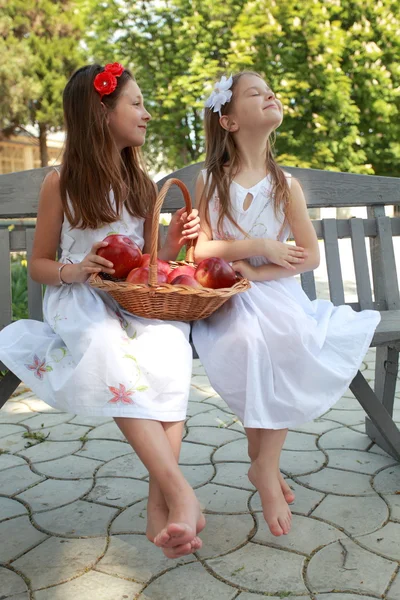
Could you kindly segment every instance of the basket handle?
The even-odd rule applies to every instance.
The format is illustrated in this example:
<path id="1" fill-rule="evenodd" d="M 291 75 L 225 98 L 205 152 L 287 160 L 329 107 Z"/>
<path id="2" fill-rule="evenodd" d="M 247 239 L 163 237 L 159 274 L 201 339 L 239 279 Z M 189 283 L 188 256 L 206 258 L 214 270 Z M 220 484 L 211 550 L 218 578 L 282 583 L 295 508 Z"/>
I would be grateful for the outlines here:
<path id="1" fill-rule="evenodd" d="M 151 240 L 151 247 L 149 269 L 149 286 L 155 286 L 158 284 L 157 279 L 157 262 L 159 227 L 159 219 L 162 205 L 169 190 L 172 185 L 177 185 L 180 189 L 183 195 L 186 207 L 187 214 L 190 214 L 192 207 L 191 197 L 187 188 L 181 180 L 174 178 L 170 178 L 164 184 L 157 197 L 154 208 L 152 221 Z M 195 244 L 194 240 L 188 240 L 187 244 L 186 259 L 187 262 L 194 262 L 194 248 Z"/>

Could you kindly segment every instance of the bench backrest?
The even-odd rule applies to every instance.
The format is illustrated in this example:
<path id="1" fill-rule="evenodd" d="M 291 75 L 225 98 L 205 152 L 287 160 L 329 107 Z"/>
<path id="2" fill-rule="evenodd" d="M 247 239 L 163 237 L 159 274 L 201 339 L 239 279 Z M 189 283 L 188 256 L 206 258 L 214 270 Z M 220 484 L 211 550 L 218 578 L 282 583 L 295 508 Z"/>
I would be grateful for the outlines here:
<path id="1" fill-rule="evenodd" d="M 400 236 L 400 218 L 386 217 L 385 206 L 400 206 L 400 178 L 391 178 L 285 167 L 302 185 L 310 208 L 333 207 L 367 207 L 367 218 L 336 219 L 332 218 L 315 220 L 314 225 L 319 238 L 324 239 L 330 298 L 335 305 L 345 303 L 344 288 L 339 250 L 339 239 L 350 238 L 352 247 L 358 301 L 350 304 L 356 309 L 375 308 L 379 310 L 400 309 L 400 299 L 393 241 L 393 236 Z M 0 175 L 0 219 L 36 217 L 40 186 L 49 168 Z M 32 226 L 19 225 L 10 231 L 0 223 L 0 329 L 12 321 L 10 273 L 10 252 L 27 251 L 28 262 L 31 253 L 34 231 Z M 28 278 L 28 308 L 30 318 L 42 319 L 42 287 Z M 193 198 L 195 182 L 203 163 L 198 163 L 172 173 L 158 183 L 159 188 L 168 177 L 177 177 L 186 184 Z M 172 188 L 165 202 L 162 212 L 172 212 L 184 204 L 179 188 Z M 306 273 L 301 277 L 303 288 L 312 300 L 317 296 L 314 273 Z M 371 281 L 365 238 L 370 239 L 370 258 L 372 277 Z"/>

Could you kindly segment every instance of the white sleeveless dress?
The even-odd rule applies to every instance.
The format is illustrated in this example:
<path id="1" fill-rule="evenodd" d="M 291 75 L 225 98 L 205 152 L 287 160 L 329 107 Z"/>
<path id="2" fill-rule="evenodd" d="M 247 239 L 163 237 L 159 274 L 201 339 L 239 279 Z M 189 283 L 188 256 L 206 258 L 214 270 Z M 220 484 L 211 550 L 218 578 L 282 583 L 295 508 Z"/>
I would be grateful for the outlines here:
<path id="1" fill-rule="evenodd" d="M 380 312 L 368 310 L 356 313 L 348 306 L 335 307 L 331 302 L 324 300 L 310 301 L 294 276 L 267 282 L 253 282 L 249 290 L 232 298 L 210 317 L 194 323 L 192 335 L 194 344 L 212 385 L 246 427 L 253 428 L 280 429 L 294 427 L 317 417 L 327 411 L 345 392 L 356 373 L 369 346 L 380 319 Z M 233 181 L 230 191 L 234 217 L 240 226 L 254 238 L 265 238 L 286 241 L 289 231 L 282 231 L 283 214 L 276 216 L 271 198 L 271 181 L 269 175 L 248 190 Z M 220 236 L 217 229 L 219 202 L 216 193 L 208 206 L 213 239 L 243 239 L 244 235 L 225 218 Z M 249 260 L 254 266 L 268 263 L 263 257 L 254 257 Z M 249 192 L 253 197 L 250 207 L 245 211 L 242 204 Z"/>
<path id="2" fill-rule="evenodd" d="M 190 328 L 187 323 L 152 320 L 136 317 L 125 311 L 106 293 L 95 290 L 87 284 L 76 283 L 70 286 L 47 286 L 43 302 L 44 321 L 21 320 L 6 327 L 0 333 L 0 360 L 44 401 L 57 409 L 79 415 L 141 418 L 172 422 L 185 419 L 192 368 L 192 351 L 188 340 Z M 68 221 L 64 218 L 60 242 L 62 253 L 60 262 L 80 262 L 95 242 L 103 240 L 110 232 L 127 235 L 142 248 L 144 243 L 143 232 L 145 220 L 132 217 L 124 208 L 120 220 L 95 230 L 72 229 Z"/>

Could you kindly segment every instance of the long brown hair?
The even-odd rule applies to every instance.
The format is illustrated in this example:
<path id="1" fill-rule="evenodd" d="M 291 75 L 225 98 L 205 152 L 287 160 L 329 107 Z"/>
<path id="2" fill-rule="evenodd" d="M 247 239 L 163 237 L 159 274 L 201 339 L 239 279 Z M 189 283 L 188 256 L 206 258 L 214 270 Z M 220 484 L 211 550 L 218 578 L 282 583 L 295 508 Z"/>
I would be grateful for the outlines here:
<path id="1" fill-rule="evenodd" d="M 229 190 L 232 181 L 240 169 L 241 164 L 239 152 L 236 144 L 234 135 L 222 127 L 219 122 L 219 114 L 214 112 L 211 108 L 205 108 L 205 125 L 206 153 L 205 166 L 207 173 L 206 182 L 200 202 L 201 214 L 210 222 L 207 207 L 216 189 L 219 200 L 219 216 L 217 224 L 218 230 L 222 229 L 222 224 L 225 217 L 246 236 L 247 234 L 238 224 L 232 214 Z M 287 222 L 290 194 L 286 176 L 275 160 L 271 141 L 268 139 L 266 147 L 266 171 L 272 178 L 272 195 L 276 214 L 282 211 L 285 217 L 284 221 Z M 235 98 L 235 90 L 241 77 L 245 75 L 254 75 L 262 79 L 260 74 L 250 71 L 243 71 L 233 75 L 232 92 L 232 100 L 221 107 L 221 115 L 227 115 L 231 113 Z M 223 167 L 228 164 L 228 169 Z"/>
<path id="2" fill-rule="evenodd" d="M 123 203 L 131 216 L 146 217 L 150 211 L 155 199 L 155 188 L 146 171 L 140 149 L 135 147 L 129 147 L 122 150 L 119 164 L 114 160 L 116 146 L 108 125 L 106 112 L 101 102 L 105 105 L 108 110 L 113 110 L 128 80 L 134 80 L 133 75 L 126 69 L 117 80 L 117 86 L 114 92 L 101 98 L 95 89 L 93 83 L 97 74 L 103 71 L 103 66 L 96 64 L 82 67 L 75 72 L 67 83 L 63 95 L 63 103 L 66 134 L 66 143 L 61 171 L 60 186 L 61 196 L 64 212 L 72 227 L 83 229 L 89 228 L 94 229 L 119 219 Z M 115 208 L 110 199 L 110 189 L 114 190 Z"/>

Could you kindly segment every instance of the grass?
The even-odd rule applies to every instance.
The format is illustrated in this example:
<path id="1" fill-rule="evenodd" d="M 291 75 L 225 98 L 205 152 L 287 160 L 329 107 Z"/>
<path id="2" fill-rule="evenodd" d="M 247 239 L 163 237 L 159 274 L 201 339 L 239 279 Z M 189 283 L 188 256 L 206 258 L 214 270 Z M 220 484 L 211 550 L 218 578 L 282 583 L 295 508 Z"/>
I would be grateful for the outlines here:
<path id="1" fill-rule="evenodd" d="M 33 441 L 29 441 L 28 442 L 25 446 L 25 449 L 43 442 L 49 437 L 50 433 L 49 432 L 46 436 L 44 433 L 40 432 L 25 432 L 22 437 L 28 439 Z M 35 441 L 38 442 L 35 444 L 32 442 Z"/>

